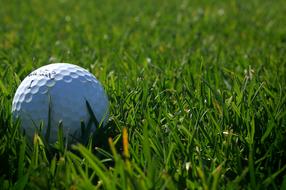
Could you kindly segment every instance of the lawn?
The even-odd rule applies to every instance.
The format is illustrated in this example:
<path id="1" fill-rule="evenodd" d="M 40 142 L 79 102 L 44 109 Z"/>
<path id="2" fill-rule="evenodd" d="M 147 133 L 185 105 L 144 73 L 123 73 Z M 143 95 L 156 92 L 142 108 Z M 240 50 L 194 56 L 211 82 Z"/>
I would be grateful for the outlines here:
<path id="1" fill-rule="evenodd" d="M 286 2 L 282 0 L 271 1 L 263 0 L 157 0 L 111 1 L 97 0 L 89 1 L 63 0 L 55 1 L 29 0 L 25 1 L 11 0 L 0 0 L 0 189 L 184 189 L 286 189 L 286 15 Z M 33 139 L 26 139 L 18 122 L 12 120 L 11 107 L 14 94 L 21 81 L 32 71 L 41 66 L 57 62 L 64 62 L 76 64 L 89 70 L 102 84 L 109 98 L 110 106 L 109 124 L 100 128 L 84 143 L 67 146 L 60 134 L 57 143 L 45 142 L 40 133 L 35 135 Z"/>

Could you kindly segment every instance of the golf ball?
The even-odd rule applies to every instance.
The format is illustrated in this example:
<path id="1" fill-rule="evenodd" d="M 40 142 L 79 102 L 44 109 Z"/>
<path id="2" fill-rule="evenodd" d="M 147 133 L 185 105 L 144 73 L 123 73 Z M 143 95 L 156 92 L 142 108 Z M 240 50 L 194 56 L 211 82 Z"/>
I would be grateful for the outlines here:
<path id="1" fill-rule="evenodd" d="M 13 99 L 12 108 L 12 113 L 14 118 L 19 118 L 21 122 L 21 126 L 25 131 L 26 135 L 32 137 L 36 129 L 42 126 L 41 132 L 46 136 L 47 132 L 49 132 L 49 140 L 53 142 L 58 139 L 57 138 L 59 123 L 62 122 L 64 135 L 65 137 L 72 136 L 77 136 L 81 134 L 83 123 L 85 127 L 92 126 L 90 130 L 94 131 L 98 123 L 102 123 L 103 125 L 107 122 L 108 112 L 108 98 L 102 86 L 96 78 L 88 71 L 76 65 L 65 63 L 55 63 L 41 67 L 31 73 L 22 81 L 17 90 Z M 92 122 L 94 119 L 94 115 L 97 122 Z"/>

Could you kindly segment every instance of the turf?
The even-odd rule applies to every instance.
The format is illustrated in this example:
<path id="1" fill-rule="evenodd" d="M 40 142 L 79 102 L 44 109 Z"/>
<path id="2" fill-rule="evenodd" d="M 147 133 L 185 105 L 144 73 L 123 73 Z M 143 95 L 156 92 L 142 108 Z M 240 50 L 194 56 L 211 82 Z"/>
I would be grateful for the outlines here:
<path id="1" fill-rule="evenodd" d="M 0 13 L 0 183 L 0 189 L 214 189 L 286 189 L 286 121 L 285 71 L 286 65 L 286 4 L 284 0 L 269 1 L 263 0 L 221 0 L 196 0 L 118 1 L 114 0 L 78 1 L 74 0 L 46 1 L 29 0 L 25 1 L 9 0 L 1 0 Z M 21 80 L 34 69 L 53 62 L 67 62 L 76 64 L 88 69 L 102 82 L 110 101 L 110 116 L 108 126 L 99 130 L 85 143 L 67 147 L 60 129 L 58 142 L 54 144 L 46 143 L 41 135 L 35 135 L 32 143 L 24 137 L 17 122 L 13 121 L 10 113 L 13 96 Z"/>

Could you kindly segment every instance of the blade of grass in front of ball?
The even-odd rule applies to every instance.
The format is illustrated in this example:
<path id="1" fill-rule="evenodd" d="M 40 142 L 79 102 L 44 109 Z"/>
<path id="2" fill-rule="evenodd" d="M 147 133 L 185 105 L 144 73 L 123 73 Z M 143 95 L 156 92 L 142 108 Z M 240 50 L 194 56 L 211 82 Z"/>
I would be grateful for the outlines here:
<path id="1" fill-rule="evenodd" d="M 63 129 L 63 123 L 64 122 L 60 121 L 58 127 L 58 149 L 61 150 L 59 151 L 63 153 L 64 151 L 64 144 Z"/>
<path id="2" fill-rule="evenodd" d="M 100 127 L 99 123 L 90 105 L 88 101 L 86 99 L 86 105 L 90 116 L 92 121 L 93 121 L 96 127 L 96 128 Z M 88 131 L 90 130 L 89 128 Z"/>
<path id="3" fill-rule="evenodd" d="M 45 136 L 45 139 L 48 143 L 49 141 L 50 134 L 51 128 L 51 110 L 52 108 L 51 97 L 49 94 L 49 101 L 48 116 L 48 121 L 47 128 Z"/>

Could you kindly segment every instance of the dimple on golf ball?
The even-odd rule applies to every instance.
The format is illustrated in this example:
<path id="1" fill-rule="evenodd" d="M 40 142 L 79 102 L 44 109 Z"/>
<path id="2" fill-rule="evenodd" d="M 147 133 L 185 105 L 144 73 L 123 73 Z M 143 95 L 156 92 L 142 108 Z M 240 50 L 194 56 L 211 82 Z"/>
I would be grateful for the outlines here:
<path id="1" fill-rule="evenodd" d="M 32 137 L 37 127 L 42 126 L 42 132 L 46 135 L 48 126 L 49 124 L 49 132 L 50 141 L 55 141 L 57 137 L 59 123 L 62 122 L 64 135 L 66 136 L 80 133 L 82 124 L 86 126 L 90 125 L 91 117 L 90 110 L 87 105 L 90 105 L 91 110 L 99 123 L 106 123 L 108 115 L 108 98 L 103 88 L 97 79 L 88 71 L 76 65 L 65 63 L 55 63 L 41 67 L 29 74 L 20 84 L 15 94 L 12 105 L 12 113 L 14 118 L 19 118 L 21 122 L 21 125 L 27 135 Z M 95 130 L 95 124 L 93 124 L 92 130 Z"/>

